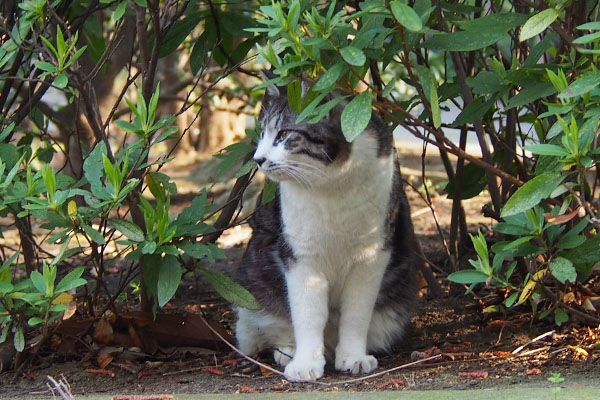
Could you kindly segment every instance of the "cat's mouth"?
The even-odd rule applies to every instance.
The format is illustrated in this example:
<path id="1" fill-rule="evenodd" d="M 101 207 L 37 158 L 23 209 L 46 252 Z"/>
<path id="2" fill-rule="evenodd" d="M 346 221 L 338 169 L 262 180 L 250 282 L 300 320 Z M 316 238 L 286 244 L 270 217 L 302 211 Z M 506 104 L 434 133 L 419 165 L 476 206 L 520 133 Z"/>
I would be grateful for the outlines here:
<path id="1" fill-rule="evenodd" d="M 260 166 L 259 169 L 270 179 L 276 181 L 280 181 L 290 179 L 289 175 L 286 171 L 286 169 L 280 166 L 271 166 L 264 167 L 266 166 Z"/>

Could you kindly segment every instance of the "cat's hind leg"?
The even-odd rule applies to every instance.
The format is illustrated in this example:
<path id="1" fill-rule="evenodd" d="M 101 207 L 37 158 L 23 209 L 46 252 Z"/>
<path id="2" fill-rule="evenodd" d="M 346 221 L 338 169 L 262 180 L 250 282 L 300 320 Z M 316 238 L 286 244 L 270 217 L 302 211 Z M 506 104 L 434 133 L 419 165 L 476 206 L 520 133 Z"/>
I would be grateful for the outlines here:
<path id="1" fill-rule="evenodd" d="M 254 356 L 261 350 L 261 343 L 262 341 L 260 328 L 255 323 L 256 319 L 255 318 L 256 312 L 241 308 L 237 309 L 237 316 L 238 316 L 235 327 L 235 334 L 236 336 L 238 349 L 245 355 Z"/>
<path id="2" fill-rule="evenodd" d="M 295 353 L 295 346 L 289 346 L 281 345 L 274 349 L 273 353 L 274 361 L 279 365 L 284 367 L 288 365 L 293 358 Z"/>
<path id="3" fill-rule="evenodd" d="M 253 311 L 239 308 L 237 312 L 238 318 L 235 331 L 239 349 L 246 355 L 255 355 L 259 352 L 266 349 L 273 349 L 274 362 L 282 366 L 286 366 L 291 360 L 295 353 L 295 346 L 291 320 L 261 311 Z"/>

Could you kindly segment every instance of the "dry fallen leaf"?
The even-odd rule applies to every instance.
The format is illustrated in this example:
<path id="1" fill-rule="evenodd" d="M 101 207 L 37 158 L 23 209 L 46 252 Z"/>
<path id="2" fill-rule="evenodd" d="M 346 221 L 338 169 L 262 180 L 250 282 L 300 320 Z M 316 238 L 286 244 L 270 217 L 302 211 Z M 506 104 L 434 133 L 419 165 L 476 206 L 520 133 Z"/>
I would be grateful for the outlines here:
<path id="1" fill-rule="evenodd" d="M 62 318 L 63 320 L 67 320 L 71 318 L 75 313 L 77 310 L 77 304 L 74 300 L 73 302 L 71 302 L 66 305 L 67 309 L 65 310 Z"/>
<path id="2" fill-rule="evenodd" d="M 267 377 L 272 375 L 273 373 L 273 372 L 261 366 L 260 365 L 260 369 L 262 376 L 263 376 Z"/>
<path id="3" fill-rule="evenodd" d="M 207 372 L 212 373 L 210 374 L 221 376 L 225 374 L 223 371 L 216 367 L 206 367 L 203 369 Z"/>
<path id="4" fill-rule="evenodd" d="M 538 368 L 531 368 L 526 370 L 526 375 L 539 375 L 543 372 Z"/>
<path id="5" fill-rule="evenodd" d="M 577 215 L 579 208 L 578 206 L 576 209 L 566 214 L 560 215 L 558 215 L 550 213 L 545 213 L 543 214 L 547 222 L 558 225 L 565 223 L 569 221 Z"/>
<path id="6" fill-rule="evenodd" d="M 576 357 L 580 358 L 584 360 L 587 360 L 589 356 L 588 352 L 584 349 L 580 347 L 576 346 L 568 345 L 566 347 L 574 352 Z"/>
<path id="7" fill-rule="evenodd" d="M 73 302 L 74 298 L 72 295 L 66 292 L 63 292 L 52 301 L 52 305 L 63 304 L 67 304 Z"/>
<path id="8" fill-rule="evenodd" d="M 469 372 L 459 372 L 458 375 L 462 377 L 482 378 L 484 379 L 488 378 L 488 374 L 489 375 L 487 371 L 473 371 Z"/>
<path id="9" fill-rule="evenodd" d="M 239 363 L 239 361 L 234 359 L 227 359 L 222 362 L 222 364 L 225 366 L 230 366 L 237 367 Z"/>
<path id="10" fill-rule="evenodd" d="M 112 370 L 104 369 L 85 369 L 84 372 L 96 375 L 107 375 L 113 377 L 115 376 L 115 374 Z"/>
<path id="11" fill-rule="evenodd" d="M 93 336 L 93 340 L 98 343 L 105 344 L 105 345 L 109 343 L 112 335 L 112 328 L 107 318 L 103 316 L 96 325 Z"/>
<path id="12" fill-rule="evenodd" d="M 151 372 L 149 371 L 140 371 L 139 373 L 138 371 L 137 378 L 140 379 L 144 377 L 150 376 L 151 374 Z"/>
<path id="13" fill-rule="evenodd" d="M 408 384 L 405 380 L 397 378 L 391 378 L 389 379 L 378 386 L 379 389 L 398 389 L 407 386 Z"/>
<path id="14" fill-rule="evenodd" d="M 108 353 L 98 354 L 97 360 L 98 366 L 102 369 L 104 369 L 113 361 L 114 357 L 112 354 Z"/>
<path id="15" fill-rule="evenodd" d="M 257 394 L 260 392 L 248 386 L 240 386 L 237 392 L 237 393 L 248 394 Z"/>

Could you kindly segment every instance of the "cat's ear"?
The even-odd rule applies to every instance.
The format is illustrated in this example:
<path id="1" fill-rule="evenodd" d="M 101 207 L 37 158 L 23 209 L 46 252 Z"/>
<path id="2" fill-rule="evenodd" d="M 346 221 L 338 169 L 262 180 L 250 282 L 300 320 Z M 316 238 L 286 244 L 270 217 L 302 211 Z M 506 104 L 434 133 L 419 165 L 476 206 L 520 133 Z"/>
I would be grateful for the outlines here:
<path id="1" fill-rule="evenodd" d="M 279 87 L 274 84 L 271 84 L 266 87 L 266 94 L 272 96 L 277 97 L 281 95 L 281 92 Z M 277 78 L 278 76 L 273 73 L 272 71 L 268 70 L 261 70 L 261 75 L 264 81 L 266 82 Z"/>

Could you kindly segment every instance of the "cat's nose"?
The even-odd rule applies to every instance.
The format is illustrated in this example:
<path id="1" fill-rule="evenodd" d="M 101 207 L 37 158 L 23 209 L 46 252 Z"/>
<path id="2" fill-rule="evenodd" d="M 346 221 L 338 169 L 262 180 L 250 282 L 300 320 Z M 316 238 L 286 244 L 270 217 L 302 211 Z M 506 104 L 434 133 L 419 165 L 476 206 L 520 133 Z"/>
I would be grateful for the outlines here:
<path id="1" fill-rule="evenodd" d="M 266 158 L 262 157 L 257 157 L 259 158 L 254 158 L 254 160 L 259 167 L 263 165 L 262 164 L 266 161 Z"/>

